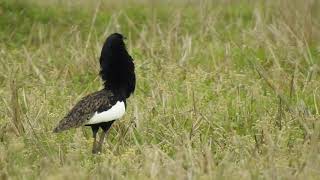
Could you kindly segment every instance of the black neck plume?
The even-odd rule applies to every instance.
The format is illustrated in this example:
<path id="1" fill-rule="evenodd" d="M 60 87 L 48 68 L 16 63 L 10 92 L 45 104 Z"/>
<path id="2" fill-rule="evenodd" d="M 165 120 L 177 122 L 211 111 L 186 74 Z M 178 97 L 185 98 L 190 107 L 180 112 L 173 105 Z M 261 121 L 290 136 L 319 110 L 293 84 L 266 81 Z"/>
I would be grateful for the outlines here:
<path id="1" fill-rule="evenodd" d="M 131 57 L 128 53 L 122 40 L 120 41 L 123 43 L 116 43 L 118 44 L 108 42 L 108 38 L 103 47 L 100 58 L 100 67 L 101 65 L 100 75 L 104 83 L 105 88 L 111 90 L 116 95 L 120 98 L 124 100 L 130 96 L 130 94 L 134 92 L 135 88 L 135 80 L 136 82 L 135 76 L 133 59 Z"/>

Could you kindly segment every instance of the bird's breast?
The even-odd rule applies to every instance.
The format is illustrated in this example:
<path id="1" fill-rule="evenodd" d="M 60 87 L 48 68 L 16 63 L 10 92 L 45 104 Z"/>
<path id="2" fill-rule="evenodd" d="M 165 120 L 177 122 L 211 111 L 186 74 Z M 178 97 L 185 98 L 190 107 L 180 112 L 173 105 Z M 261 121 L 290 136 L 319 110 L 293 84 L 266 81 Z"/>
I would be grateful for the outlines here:
<path id="1" fill-rule="evenodd" d="M 101 112 L 100 113 L 96 112 L 95 113 L 92 117 L 86 124 L 88 125 L 92 124 L 96 124 L 104 122 L 112 121 L 120 118 L 124 115 L 125 111 L 125 103 L 122 101 L 116 101 L 118 102 L 109 109 L 105 111 Z"/>

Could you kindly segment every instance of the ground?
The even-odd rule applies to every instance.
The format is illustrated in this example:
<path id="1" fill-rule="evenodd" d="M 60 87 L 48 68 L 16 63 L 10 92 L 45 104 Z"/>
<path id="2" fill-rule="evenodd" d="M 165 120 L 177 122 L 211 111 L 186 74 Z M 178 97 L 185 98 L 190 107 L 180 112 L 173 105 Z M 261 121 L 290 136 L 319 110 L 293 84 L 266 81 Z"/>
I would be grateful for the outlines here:
<path id="1" fill-rule="evenodd" d="M 256 1 L 252 0 L 178 1 L 112 1 L 6 0 L 0 0 L 0 179 L 189 179 L 317 179 L 320 175 L 320 126 L 319 115 L 320 97 L 319 93 L 320 81 L 320 2 L 315 0 L 282 0 Z M 91 155 L 92 136 L 90 128 L 84 127 L 57 134 L 51 133 L 56 124 L 81 97 L 102 88 L 102 83 L 98 75 L 100 50 L 106 37 L 113 32 L 122 32 L 127 38 L 126 43 L 135 63 L 137 76 L 136 93 L 128 100 L 126 116 L 115 123 L 100 155 Z"/>

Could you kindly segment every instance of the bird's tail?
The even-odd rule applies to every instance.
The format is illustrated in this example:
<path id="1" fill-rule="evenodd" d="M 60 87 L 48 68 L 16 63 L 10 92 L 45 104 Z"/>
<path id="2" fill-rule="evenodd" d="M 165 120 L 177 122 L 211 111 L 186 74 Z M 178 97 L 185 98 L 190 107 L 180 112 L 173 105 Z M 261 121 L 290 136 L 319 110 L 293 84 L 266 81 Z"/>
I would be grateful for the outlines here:
<path id="1" fill-rule="evenodd" d="M 65 118 L 61 120 L 57 126 L 53 129 L 53 133 L 59 133 L 63 131 L 68 129 L 67 122 Z"/>
<path id="2" fill-rule="evenodd" d="M 66 129 L 64 129 L 59 126 L 58 126 L 53 129 L 53 133 L 59 133 L 65 130 Z"/>
<path id="3" fill-rule="evenodd" d="M 58 133 L 62 131 L 64 130 L 62 130 L 58 127 L 56 127 L 53 129 L 53 133 Z"/>

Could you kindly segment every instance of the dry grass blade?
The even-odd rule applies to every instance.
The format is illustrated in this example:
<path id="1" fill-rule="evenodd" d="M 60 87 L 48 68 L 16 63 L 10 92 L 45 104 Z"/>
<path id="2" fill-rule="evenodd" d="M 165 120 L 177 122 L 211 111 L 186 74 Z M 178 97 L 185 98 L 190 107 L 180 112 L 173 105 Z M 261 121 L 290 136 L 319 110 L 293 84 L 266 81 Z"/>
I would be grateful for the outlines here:
<path id="1" fill-rule="evenodd" d="M 22 120 L 21 115 L 21 110 L 19 102 L 18 91 L 17 85 L 15 80 L 12 80 L 10 85 L 11 95 L 11 101 L 12 119 L 13 123 L 15 127 L 19 133 L 19 135 L 23 135 L 25 131 Z"/>
<path id="2" fill-rule="evenodd" d="M 286 97 L 282 94 L 275 84 L 272 82 L 263 69 L 262 66 L 260 66 L 256 64 L 254 65 L 255 69 L 261 78 L 263 78 L 267 84 L 275 93 L 279 98 L 280 100 L 281 98 L 281 102 L 285 104 L 287 108 L 290 112 L 293 112 L 293 109 L 290 104 Z"/>
<path id="3" fill-rule="evenodd" d="M 89 46 L 89 44 L 91 37 L 94 25 L 96 21 L 96 18 L 100 8 L 101 2 L 101 0 L 99 0 L 97 4 L 95 9 L 93 18 L 92 19 L 89 32 L 86 43 L 85 44 L 85 49 L 87 50 Z"/>
<path id="4" fill-rule="evenodd" d="M 39 78 L 39 79 L 41 82 L 41 83 L 45 84 L 46 81 L 42 73 L 39 69 L 33 62 L 31 57 L 29 53 L 25 47 L 23 47 L 24 52 L 26 56 L 26 59 L 31 66 L 34 71 Z"/>

